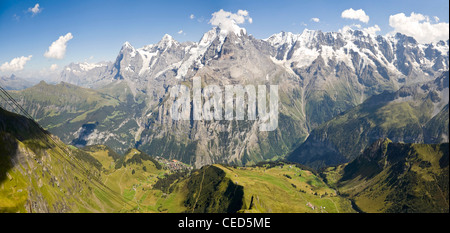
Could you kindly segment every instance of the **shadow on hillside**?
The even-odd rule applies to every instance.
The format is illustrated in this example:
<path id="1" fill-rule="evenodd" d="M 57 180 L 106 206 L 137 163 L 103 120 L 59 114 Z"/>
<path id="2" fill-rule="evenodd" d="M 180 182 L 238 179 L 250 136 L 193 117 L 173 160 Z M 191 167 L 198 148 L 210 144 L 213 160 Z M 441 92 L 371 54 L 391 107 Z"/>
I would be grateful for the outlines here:
<path id="1" fill-rule="evenodd" d="M 87 146 L 87 139 L 90 134 L 93 133 L 98 124 L 98 122 L 94 123 L 91 123 L 83 124 L 81 128 L 81 130 L 78 137 L 72 140 L 71 144 L 79 148 Z"/>
<path id="2" fill-rule="evenodd" d="M 16 155 L 17 150 L 18 148 L 18 144 L 16 140 L 9 134 L 0 129 L 0 184 L 2 184 L 8 177 L 7 173 L 13 166 L 12 160 Z"/>
<path id="3" fill-rule="evenodd" d="M 12 162 L 17 154 L 18 146 L 18 141 L 26 143 L 29 148 L 33 150 L 35 145 L 41 146 L 41 142 L 47 145 L 46 137 L 48 133 L 32 120 L 20 115 L 7 111 L 0 107 L 0 183 L 4 182 L 8 177 L 7 173 L 13 166 Z"/>

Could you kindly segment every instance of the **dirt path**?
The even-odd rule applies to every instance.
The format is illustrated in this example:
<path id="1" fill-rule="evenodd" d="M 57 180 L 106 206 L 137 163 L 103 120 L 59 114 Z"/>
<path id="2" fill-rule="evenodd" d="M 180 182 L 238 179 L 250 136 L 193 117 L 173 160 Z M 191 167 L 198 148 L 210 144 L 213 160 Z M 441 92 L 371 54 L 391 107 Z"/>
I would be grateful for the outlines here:
<path id="1" fill-rule="evenodd" d="M 336 204 L 331 198 L 325 198 L 331 201 L 334 205 L 336 209 L 337 213 L 340 213 Z"/>
<path id="2" fill-rule="evenodd" d="M 123 195 L 123 189 L 121 184 L 122 184 L 123 177 L 126 172 L 126 169 L 124 172 L 123 171 L 119 180 L 119 184 L 120 194 Z"/>
<path id="3" fill-rule="evenodd" d="M 199 190 L 199 193 L 198 194 L 195 202 L 192 209 L 192 213 L 194 212 L 195 208 L 196 205 L 201 194 L 203 182 L 205 174 L 205 172 L 206 168 L 203 172 L 203 174 Z"/>
<path id="4" fill-rule="evenodd" d="M 299 191 L 298 193 L 296 193 L 304 202 L 305 200 L 305 205 L 308 205 L 308 203 L 311 203 L 304 197 L 303 196 Z"/>
<path id="5" fill-rule="evenodd" d="M 437 177 L 433 174 L 434 179 L 435 181 L 434 183 L 439 191 L 442 197 L 442 198 L 448 207 L 449 203 L 447 201 L 447 200 L 443 192 L 436 181 L 437 181 Z"/>

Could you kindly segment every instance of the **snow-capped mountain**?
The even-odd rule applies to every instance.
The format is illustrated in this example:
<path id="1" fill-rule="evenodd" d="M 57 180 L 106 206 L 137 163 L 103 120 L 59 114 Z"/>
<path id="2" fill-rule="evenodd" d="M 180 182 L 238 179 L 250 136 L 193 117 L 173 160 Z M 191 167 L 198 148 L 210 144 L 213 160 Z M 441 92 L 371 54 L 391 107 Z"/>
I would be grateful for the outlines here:
<path id="1" fill-rule="evenodd" d="M 423 74 L 433 76 L 435 72 L 448 69 L 448 56 L 449 42 L 440 41 L 434 44 L 419 44 L 414 38 L 398 33 L 393 36 L 375 36 L 362 31 L 354 30 L 348 28 L 344 32 L 326 32 L 306 30 L 301 34 L 295 34 L 283 32 L 274 35 L 264 40 L 271 44 L 277 51 L 275 58 L 279 61 L 282 61 L 294 69 L 308 68 L 314 61 L 320 57 L 329 66 L 335 64 L 343 63 L 353 71 L 356 75 L 360 75 L 365 68 L 370 69 L 376 69 L 377 73 L 387 79 L 389 75 L 398 77 L 400 81 L 415 82 L 419 79 L 423 78 Z"/>
<path id="2" fill-rule="evenodd" d="M 281 32 L 263 40 L 256 39 L 246 33 L 246 29 L 240 28 L 230 32 L 216 27 L 203 35 L 199 42 L 179 43 L 167 34 L 156 44 L 149 45 L 136 49 L 126 41 L 122 47 L 113 65 L 107 63 L 91 64 L 85 63 L 71 64 L 62 71 L 60 81 L 66 82 L 87 87 L 98 87 L 117 80 L 128 80 L 130 85 L 135 84 L 136 91 L 141 91 L 147 87 L 150 80 L 172 79 L 181 80 L 191 77 L 200 69 L 227 52 L 221 50 L 225 41 L 233 40 L 234 45 L 242 45 L 242 50 L 246 51 L 248 42 L 258 44 L 257 50 L 272 61 L 271 62 L 291 73 L 302 78 L 320 65 L 321 73 L 338 77 L 343 76 L 342 72 L 348 72 L 357 79 L 359 85 L 368 86 L 370 90 L 360 90 L 369 95 L 380 90 L 376 84 L 391 85 L 396 89 L 405 84 L 431 79 L 436 73 L 448 69 L 449 41 L 430 44 L 420 44 L 413 38 L 398 33 L 391 36 L 375 36 L 362 31 L 349 29 L 339 32 L 326 32 L 305 30 L 300 34 L 295 34 L 288 32 Z"/>
<path id="3" fill-rule="evenodd" d="M 123 91 L 123 84 L 129 89 L 138 107 L 132 111 L 133 115 L 123 119 L 124 123 L 119 127 L 128 127 L 132 121 L 135 128 L 123 129 L 136 141 L 122 142 L 127 147 L 135 146 L 150 153 L 176 159 L 199 166 L 216 162 L 232 162 L 243 163 L 284 156 L 305 139 L 314 128 L 347 110 L 362 103 L 370 96 L 387 91 L 395 91 L 405 85 L 432 80 L 448 68 L 449 56 L 449 41 L 430 44 L 419 44 L 414 38 L 399 34 L 388 36 L 375 36 L 361 31 L 349 29 L 338 32 L 326 32 L 307 30 L 300 34 L 282 32 L 265 39 L 256 39 L 240 27 L 224 29 L 216 27 L 205 33 L 198 42 L 178 42 L 167 34 L 158 43 L 136 48 L 127 42 L 123 44 L 115 61 L 110 63 L 92 64 L 82 63 L 68 65 L 61 74 L 61 81 L 87 87 L 99 88 L 107 86 L 111 91 L 116 84 Z M 229 84 L 254 85 L 278 85 L 280 94 L 279 125 L 275 131 L 262 133 L 258 129 L 258 122 L 252 121 L 174 121 L 169 117 L 170 104 L 169 87 L 182 83 L 192 83 L 194 76 L 201 77 L 203 83 L 221 86 Z M 94 136 L 85 135 L 87 144 L 99 143 Z"/>

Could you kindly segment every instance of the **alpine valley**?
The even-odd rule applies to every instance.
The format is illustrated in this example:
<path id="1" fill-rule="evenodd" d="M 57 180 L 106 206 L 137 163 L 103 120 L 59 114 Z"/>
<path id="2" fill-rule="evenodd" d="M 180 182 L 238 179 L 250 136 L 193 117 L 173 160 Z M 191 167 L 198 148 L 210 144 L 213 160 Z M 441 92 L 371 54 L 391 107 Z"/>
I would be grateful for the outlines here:
<path id="1" fill-rule="evenodd" d="M 376 36 L 363 31 L 345 28 L 337 32 L 305 30 L 300 34 L 282 32 L 265 39 L 256 39 L 240 26 L 230 30 L 214 27 L 203 35 L 198 42 L 179 42 L 166 34 L 158 43 L 136 48 L 126 41 L 121 48 L 115 61 L 96 63 L 73 63 L 64 67 L 55 84 L 41 82 L 25 89 L 9 90 L 10 99 L 3 99 L 0 111 L 0 211 L 9 212 L 316 212 L 449 212 L 448 160 L 449 120 L 449 40 L 426 44 L 418 43 L 414 38 L 399 33 L 388 36 Z M 172 120 L 170 113 L 174 97 L 170 95 L 170 87 L 181 84 L 193 88 L 193 77 L 201 77 L 202 85 L 278 85 L 279 99 L 278 127 L 272 131 L 259 131 L 261 120 Z M 22 116 L 26 111 L 31 117 Z"/>

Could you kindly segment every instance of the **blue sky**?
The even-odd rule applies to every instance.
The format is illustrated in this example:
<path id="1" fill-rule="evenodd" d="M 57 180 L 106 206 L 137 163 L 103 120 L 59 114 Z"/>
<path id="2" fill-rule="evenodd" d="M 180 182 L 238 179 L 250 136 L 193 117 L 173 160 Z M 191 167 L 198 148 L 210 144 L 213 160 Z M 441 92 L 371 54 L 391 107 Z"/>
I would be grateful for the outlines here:
<path id="1" fill-rule="evenodd" d="M 380 30 L 375 33 L 382 35 L 396 30 L 389 23 L 390 16 L 403 13 L 408 17 L 412 12 L 429 17 L 430 24 L 449 23 L 449 5 L 447 1 L 436 0 L 426 1 L 407 1 L 403 0 L 391 1 L 337 1 L 333 0 L 295 1 L 234 0 L 230 1 L 151 1 L 93 0 L 56 0 L 50 1 L 40 0 L 34 1 L 0 0 L 0 64 L 11 63 L 14 58 L 32 55 L 22 68 L 11 71 L 0 70 L 0 75 L 4 74 L 17 73 L 26 76 L 47 72 L 53 63 L 60 69 L 71 62 L 95 62 L 115 59 L 123 43 L 128 40 L 136 49 L 148 44 L 157 43 L 165 33 L 172 35 L 177 41 L 198 41 L 204 33 L 213 26 L 208 23 L 213 13 L 221 9 L 234 13 L 240 10 L 246 10 L 253 23 L 247 22 L 238 26 L 246 28 L 248 33 L 262 39 L 281 31 L 288 31 L 300 34 L 305 28 L 326 31 L 337 31 L 346 25 L 359 24 L 363 28 L 378 26 Z M 66 44 L 66 48 L 63 58 L 48 57 L 44 56 L 50 45 L 60 37 L 71 33 L 72 37 Z M 351 8 L 355 10 L 362 9 L 370 19 L 367 23 L 358 20 L 340 17 L 343 11 Z M 30 9 L 39 4 L 34 13 Z M 319 22 L 314 22 L 311 18 L 317 18 Z"/>

